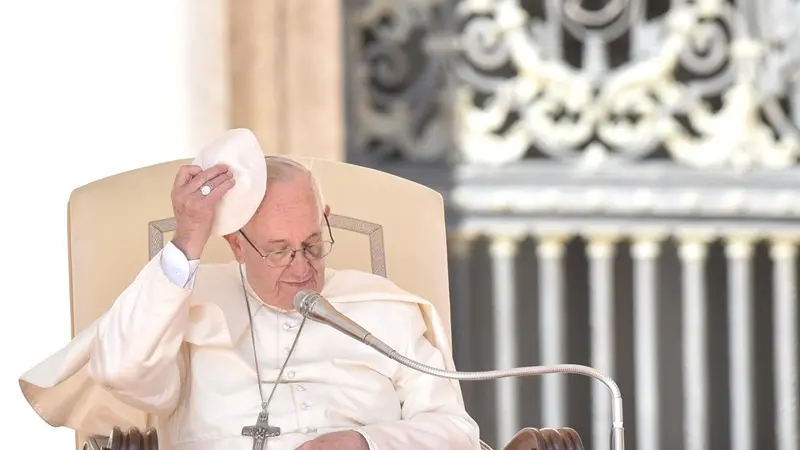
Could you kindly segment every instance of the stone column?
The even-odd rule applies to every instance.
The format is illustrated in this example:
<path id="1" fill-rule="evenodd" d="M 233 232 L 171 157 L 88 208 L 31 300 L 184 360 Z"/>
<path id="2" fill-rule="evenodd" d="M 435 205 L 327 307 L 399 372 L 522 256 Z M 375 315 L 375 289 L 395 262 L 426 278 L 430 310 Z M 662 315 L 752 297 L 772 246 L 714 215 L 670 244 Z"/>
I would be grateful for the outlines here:
<path id="1" fill-rule="evenodd" d="M 186 88 L 187 114 L 191 133 L 188 141 L 190 154 L 193 155 L 221 135 L 230 125 L 231 116 L 229 87 L 230 83 L 230 64 L 228 38 L 230 31 L 230 24 L 227 18 L 228 0 L 210 0 L 199 2 L 185 2 L 186 15 L 182 18 L 185 22 L 186 48 L 184 48 L 188 82 Z"/>
<path id="2" fill-rule="evenodd" d="M 276 0 L 268 2 L 257 0 L 230 1 L 231 121 L 233 127 L 247 127 L 254 131 L 266 153 L 305 156 L 343 161 L 345 153 L 345 124 L 343 76 L 342 11 L 341 2 L 323 2 L 312 0 Z"/>
<path id="3" fill-rule="evenodd" d="M 284 0 L 265 2 L 257 0 L 229 0 L 230 92 L 231 127 L 247 127 L 255 133 L 266 153 L 276 153 L 279 141 L 276 131 L 278 127 L 277 119 L 281 101 L 278 91 L 280 77 L 278 68 L 283 64 L 278 60 L 280 44 L 284 33 L 278 25 L 279 10 L 278 5 L 285 3 Z"/>
<path id="4" fill-rule="evenodd" d="M 796 240 L 776 237 L 771 244 L 771 256 L 774 265 L 773 274 L 774 298 L 773 315 L 774 370 L 775 396 L 775 421 L 776 443 L 778 450 L 798 450 L 800 446 L 800 436 L 797 429 L 798 417 L 798 404 L 800 380 L 798 373 L 798 321 L 799 323 L 796 270 L 797 244 Z"/>
<path id="5" fill-rule="evenodd" d="M 679 256 L 682 264 L 683 280 L 683 322 L 682 326 L 684 393 L 684 427 L 685 449 L 690 450 L 709 450 L 709 390 L 707 341 L 708 337 L 707 326 L 707 292 L 705 276 L 706 272 L 707 244 L 710 239 L 705 236 L 680 236 Z"/>
<path id="6" fill-rule="evenodd" d="M 636 448 L 643 450 L 659 450 L 661 433 L 659 407 L 660 403 L 659 386 L 658 328 L 658 275 L 657 264 L 660 251 L 660 242 L 658 236 L 636 236 L 631 247 L 631 254 L 633 258 L 634 308 L 635 379 L 636 413 L 638 424 Z"/>
<path id="7" fill-rule="evenodd" d="M 734 236 L 726 238 L 726 255 L 728 262 L 728 288 L 729 302 L 728 306 L 729 334 L 731 445 L 731 450 L 753 450 L 757 445 L 755 430 L 756 421 L 754 351 L 754 309 L 752 292 L 753 280 L 752 267 L 753 243 L 751 237 Z"/>
<path id="8" fill-rule="evenodd" d="M 615 333 L 614 276 L 614 258 L 616 251 L 616 236 L 588 236 L 587 255 L 589 259 L 590 281 L 591 362 L 592 366 L 613 377 L 615 376 L 616 355 L 615 350 Z M 593 383 L 592 388 L 593 427 L 592 436 L 593 448 L 602 448 L 607 445 L 611 428 L 611 400 L 607 388 L 600 383 Z"/>
<path id="9" fill-rule="evenodd" d="M 566 325 L 564 257 L 567 236 L 559 235 L 540 235 L 538 238 L 537 255 L 539 259 L 539 328 L 539 343 L 541 355 L 541 365 L 566 364 Z M 560 427 L 567 426 L 567 385 L 564 375 L 543 376 L 541 381 L 542 397 L 542 427 Z"/>
<path id="10" fill-rule="evenodd" d="M 516 258 L 520 236 L 494 235 L 489 250 L 492 261 L 492 270 L 494 293 L 493 300 L 495 365 L 499 369 L 510 369 L 518 366 L 518 333 L 516 323 L 517 314 L 516 267 Z M 496 410 L 499 442 L 508 443 L 520 429 L 519 419 L 520 403 L 520 379 L 516 377 L 497 379 Z"/>

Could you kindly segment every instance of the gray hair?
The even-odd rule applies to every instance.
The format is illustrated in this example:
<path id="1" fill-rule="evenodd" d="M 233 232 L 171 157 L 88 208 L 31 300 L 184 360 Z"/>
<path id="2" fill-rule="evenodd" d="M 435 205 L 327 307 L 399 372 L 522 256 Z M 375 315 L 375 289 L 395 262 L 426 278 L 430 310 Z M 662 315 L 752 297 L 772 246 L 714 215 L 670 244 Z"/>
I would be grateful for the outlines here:
<path id="1" fill-rule="evenodd" d="M 318 210 L 320 214 L 324 214 L 325 204 L 324 197 L 319 183 L 316 177 L 311 170 L 300 162 L 289 157 L 276 155 L 267 155 L 265 159 L 267 167 L 267 183 L 285 181 L 298 174 L 306 174 L 309 176 L 318 206 Z"/>

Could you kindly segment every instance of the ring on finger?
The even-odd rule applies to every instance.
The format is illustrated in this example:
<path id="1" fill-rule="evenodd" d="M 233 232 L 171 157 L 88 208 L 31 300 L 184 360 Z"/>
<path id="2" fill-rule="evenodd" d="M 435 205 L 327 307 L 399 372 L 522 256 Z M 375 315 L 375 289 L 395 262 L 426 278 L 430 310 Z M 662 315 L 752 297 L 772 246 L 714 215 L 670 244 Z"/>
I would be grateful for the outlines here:
<path id="1" fill-rule="evenodd" d="M 212 188 L 210 185 L 206 184 L 201 187 L 200 190 L 201 195 L 206 196 L 207 196 L 211 193 L 212 189 Z"/>

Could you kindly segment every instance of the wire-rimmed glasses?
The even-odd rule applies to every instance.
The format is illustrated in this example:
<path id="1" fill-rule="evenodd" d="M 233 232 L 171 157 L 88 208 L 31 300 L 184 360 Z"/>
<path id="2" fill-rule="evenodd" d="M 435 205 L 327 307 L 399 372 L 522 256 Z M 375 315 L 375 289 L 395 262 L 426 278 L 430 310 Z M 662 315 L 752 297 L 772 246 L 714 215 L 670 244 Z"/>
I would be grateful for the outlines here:
<path id="1" fill-rule="evenodd" d="M 305 244 L 301 247 L 296 249 L 285 249 L 266 253 L 262 253 L 258 248 L 242 230 L 238 231 L 266 263 L 272 267 L 276 268 L 288 266 L 294 260 L 296 253 L 302 252 L 307 261 L 319 260 L 329 254 L 335 241 L 333 237 L 329 221 L 326 215 L 323 215 L 329 232 L 329 236 L 330 240 L 322 240 L 308 244 Z"/>

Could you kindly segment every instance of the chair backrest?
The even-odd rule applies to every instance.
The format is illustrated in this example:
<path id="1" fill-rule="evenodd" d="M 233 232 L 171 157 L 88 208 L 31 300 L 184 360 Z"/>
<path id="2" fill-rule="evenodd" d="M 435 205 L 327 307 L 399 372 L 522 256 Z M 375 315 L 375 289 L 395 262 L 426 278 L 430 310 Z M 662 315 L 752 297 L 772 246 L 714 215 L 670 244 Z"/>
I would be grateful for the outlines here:
<path id="1" fill-rule="evenodd" d="M 309 167 L 319 180 L 326 202 L 332 208 L 330 221 L 337 242 L 328 258 L 328 266 L 335 269 L 358 269 L 388 277 L 399 286 L 433 303 L 450 334 L 450 308 L 443 198 L 439 193 L 419 184 L 376 170 L 334 161 L 298 158 Z M 148 261 L 171 238 L 174 228 L 170 192 L 178 166 L 190 160 L 178 160 L 121 173 L 78 188 L 71 195 L 68 211 L 68 231 L 73 335 L 84 328 L 102 314 Z M 232 260 L 233 256 L 226 242 L 220 237 L 213 237 L 203 255 L 202 262 L 224 262 Z"/>

